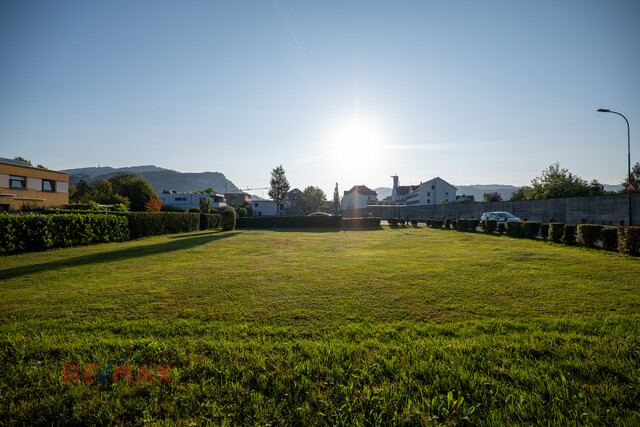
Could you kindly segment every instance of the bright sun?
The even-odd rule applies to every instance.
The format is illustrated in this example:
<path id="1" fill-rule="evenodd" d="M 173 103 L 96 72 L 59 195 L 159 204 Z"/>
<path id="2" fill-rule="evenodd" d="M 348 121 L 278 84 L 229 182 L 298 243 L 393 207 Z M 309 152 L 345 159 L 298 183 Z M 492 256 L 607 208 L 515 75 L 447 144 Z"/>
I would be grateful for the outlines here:
<path id="1" fill-rule="evenodd" d="M 335 158 L 339 158 L 348 159 L 352 162 L 356 160 L 367 162 L 372 162 L 378 159 L 385 137 L 382 127 L 372 120 L 357 116 L 337 123 L 330 132 L 328 144 Z"/>

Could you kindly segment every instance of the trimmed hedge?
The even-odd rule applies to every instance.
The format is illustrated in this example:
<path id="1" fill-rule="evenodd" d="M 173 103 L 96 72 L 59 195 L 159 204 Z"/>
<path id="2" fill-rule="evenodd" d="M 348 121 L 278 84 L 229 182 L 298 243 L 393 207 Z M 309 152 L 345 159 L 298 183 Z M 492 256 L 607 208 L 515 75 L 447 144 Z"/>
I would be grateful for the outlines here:
<path id="1" fill-rule="evenodd" d="M 618 228 L 617 243 L 619 252 L 624 254 L 636 256 L 640 255 L 640 226 L 623 226 Z"/>
<path id="2" fill-rule="evenodd" d="M 435 219 L 431 219 L 430 222 L 430 226 L 433 228 L 440 228 L 443 226 L 444 222 L 443 220 Z"/>
<path id="3" fill-rule="evenodd" d="M 537 238 L 540 228 L 541 224 L 539 222 L 531 221 L 523 221 L 521 224 L 523 235 L 524 238 L 535 239 Z"/>
<path id="4" fill-rule="evenodd" d="M 564 233 L 564 223 L 558 222 L 553 222 L 549 224 L 549 237 L 552 242 L 557 243 L 561 243 L 562 241 L 562 237 Z"/>
<path id="5" fill-rule="evenodd" d="M 380 227 L 381 218 L 375 217 L 364 217 L 360 218 L 342 218 L 340 221 L 340 227 L 344 229 L 349 229 L 353 230 L 355 229 L 376 228 Z"/>
<path id="6" fill-rule="evenodd" d="M 150 212 L 129 212 L 123 214 L 128 220 L 130 238 L 133 239 L 157 235 L 196 231 L 200 230 L 200 218 L 199 214 L 191 213 Z"/>
<path id="7" fill-rule="evenodd" d="M 484 221 L 484 232 L 488 234 L 493 234 L 495 231 L 497 227 L 497 220 L 493 219 L 487 219 L 485 220 Z"/>
<path id="8" fill-rule="evenodd" d="M 562 243 L 563 243 L 568 246 L 572 246 L 576 245 L 576 226 L 571 224 L 565 224 L 563 233 L 562 238 Z"/>
<path id="9" fill-rule="evenodd" d="M 611 228 L 602 228 L 600 237 L 602 243 L 602 247 L 604 250 L 613 251 L 617 250 L 617 246 L 618 232 L 617 228 L 609 227 Z"/>
<path id="10" fill-rule="evenodd" d="M 503 235 L 506 227 L 504 222 L 500 222 L 498 225 L 498 233 L 499 235 Z"/>
<path id="11" fill-rule="evenodd" d="M 446 228 L 448 229 L 452 227 L 452 222 L 454 221 L 450 218 L 445 218 L 444 223 L 444 228 Z"/>
<path id="12" fill-rule="evenodd" d="M 579 224 L 577 230 L 578 228 L 578 237 L 582 245 L 586 247 L 592 248 L 596 247 L 596 242 L 600 239 L 601 235 L 601 231 L 604 227 L 602 225 L 590 224 Z"/>
<path id="13" fill-rule="evenodd" d="M 91 214 L 12 215 L 0 215 L 0 254 L 40 251 L 52 248 L 76 246 L 104 242 L 124 241 L 129 239 L 128 220 L 123 216 L 104 213 Z"/>
<path id="14" fill-rule="evenodd" d="M 458 218 L 455 222 L 455 227 L 458 231 L 469 232 L 475 232 L 477 227 L 479 223 L 479 220 L 475 218 Z"/>
<path id="15" fill-rule="evenodd" d="M 260 216 L 258 217 L 249 217 L 237 218 L 236 228 L 288 228 L 297 227 L 301 228 L 312 227 L 331 227 L 338 228 L 343 220 L 341 216 L 272 216 Z M 379 226 L 379 218 L 362 218 L 357 220 L 377 222 Z"/>
<path id="16" fill-rule="evenodd" d="M 237 219 L 235 209 L 227 205 L 220 213 L 220 219 L 221 217 L 220 223 L 221 227 L 224 231 L 228 231 L 236 229 L 237 224 Z"/>
<path id="17" fill-rule="evenodd" d="M 549 224 L 547 223 L 542 223 L 540 227 L 540 232 L 541 238 L 546 241 L 549 235 Z"/>
<path id="18" fill-rule="evenodd" d="M 220 214 L 210 214 L 200 213 L 200 222 L 199 226 L 200 230 L 203 230 L 217 228 L 220 226 Z"/>
<path id="19" fill-rule="evenodd" d="M 418 225 L 418 220 L 416 219 L 412 219 L 411 218 L 410 223 L 413 227 L 417 227 Z"/>
<path id="20" fill-rule="evenodd" d="M 524 233 L 521 221 L 507 221 L 506 224 L 506 232 L 507 236 L 517 238 L 522 238 L 524 237 Z"/>

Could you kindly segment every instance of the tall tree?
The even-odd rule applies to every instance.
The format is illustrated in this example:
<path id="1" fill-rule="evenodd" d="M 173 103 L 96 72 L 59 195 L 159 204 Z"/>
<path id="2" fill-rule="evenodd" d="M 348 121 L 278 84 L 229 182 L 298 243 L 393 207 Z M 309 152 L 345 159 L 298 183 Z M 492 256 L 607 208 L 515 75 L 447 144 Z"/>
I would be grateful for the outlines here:
<path id="1" fill-rule="evenodd" d="M 338 187 L 338 183 L 336 183 L 333 196 L 333 208 L 334 212 L 337 212 L 341 210 L 340 200 Z"/>
<path id="2" fill-rule="evenodd" d="M 145 209 L 144 203 L 154 199 L 157 195 L 155 191 L 146 180 L 131 173 L 119 173 L 107 180 L 110 182 L 115 193 L 127 198 L 131 203 L 130 207 L 132 211 L 144 211 Z"/>
<path id="3" fill-rule="evenodd" d="M 312 186 L 308 186 L 300 195 L 300 206 L 303 212 L 307 213 L 316 212 L 326 203 L 326 196 L 324 192 L 320 188 Z"/>
<path id="4" fill-rule="evenodd" d="M 290 187 L 287 178 L 286 179 L 284 168 L 280 165 L 272 170 L 270 182 L 270 188 L 268 192 L 269 197 L 276 203 L 277 211 L 277 215 L 279 215 L 280 209 L 280 205 L 287 195 L 289 191 Z"/>
<path id="5" fill-rule="evenodd" d="M 545 199 L 594 195 L 605 194 L 603 186 L 595 180 L 590 183 L 573 174 L 564 168 L 560 168 L 559 163 L 551 164 L 547 169 L 543 170 L 541 176 L 534 178 L 531 182 L 531 187 L 524 187 L 513 193 L 510 200 Z"/>

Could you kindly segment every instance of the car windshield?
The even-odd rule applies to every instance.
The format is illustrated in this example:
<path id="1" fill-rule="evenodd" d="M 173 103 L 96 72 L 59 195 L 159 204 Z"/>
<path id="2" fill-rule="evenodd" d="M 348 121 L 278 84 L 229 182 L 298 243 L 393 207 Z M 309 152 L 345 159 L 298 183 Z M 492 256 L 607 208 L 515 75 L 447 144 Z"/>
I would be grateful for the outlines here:
<path id="1" fill-rule="evenodd" d="M 500 218 L 506 218 L 511 217 L 513 216 L 505 212 L 497 212 L 496 215 Z"/>

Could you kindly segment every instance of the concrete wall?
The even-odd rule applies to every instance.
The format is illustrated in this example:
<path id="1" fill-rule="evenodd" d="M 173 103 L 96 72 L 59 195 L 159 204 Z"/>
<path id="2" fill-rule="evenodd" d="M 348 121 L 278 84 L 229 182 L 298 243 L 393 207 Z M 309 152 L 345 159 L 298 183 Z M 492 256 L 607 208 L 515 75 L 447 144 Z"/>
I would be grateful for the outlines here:
<path id="1" fill-rule="evenodd" d="M 398 217 L 405 217 L 421 219 L 434 218 L 480 218 L 483 212 L 498 211 L 508 211 L 521 218 L 525 218 L 532 221 L 547 222 L 553 217 L 554 221 L 579 224 L 583 218 L 589 223 L 609 225 L 616 225 L 619 220 L 623 220 L 626 225 L 630 225 L 629 218 L 629 201 L 632 208 L 633 225 L 640 225 L 640 192 L 630 194 L 620 194 L 599 196 L 523 201 L 510 201 L 487 203 L 480 202 L 426 206 L 373 206 L 362 209 L 342 211 L 344 217 L 359 217 L 374 216 L 383 218 Z"/>

